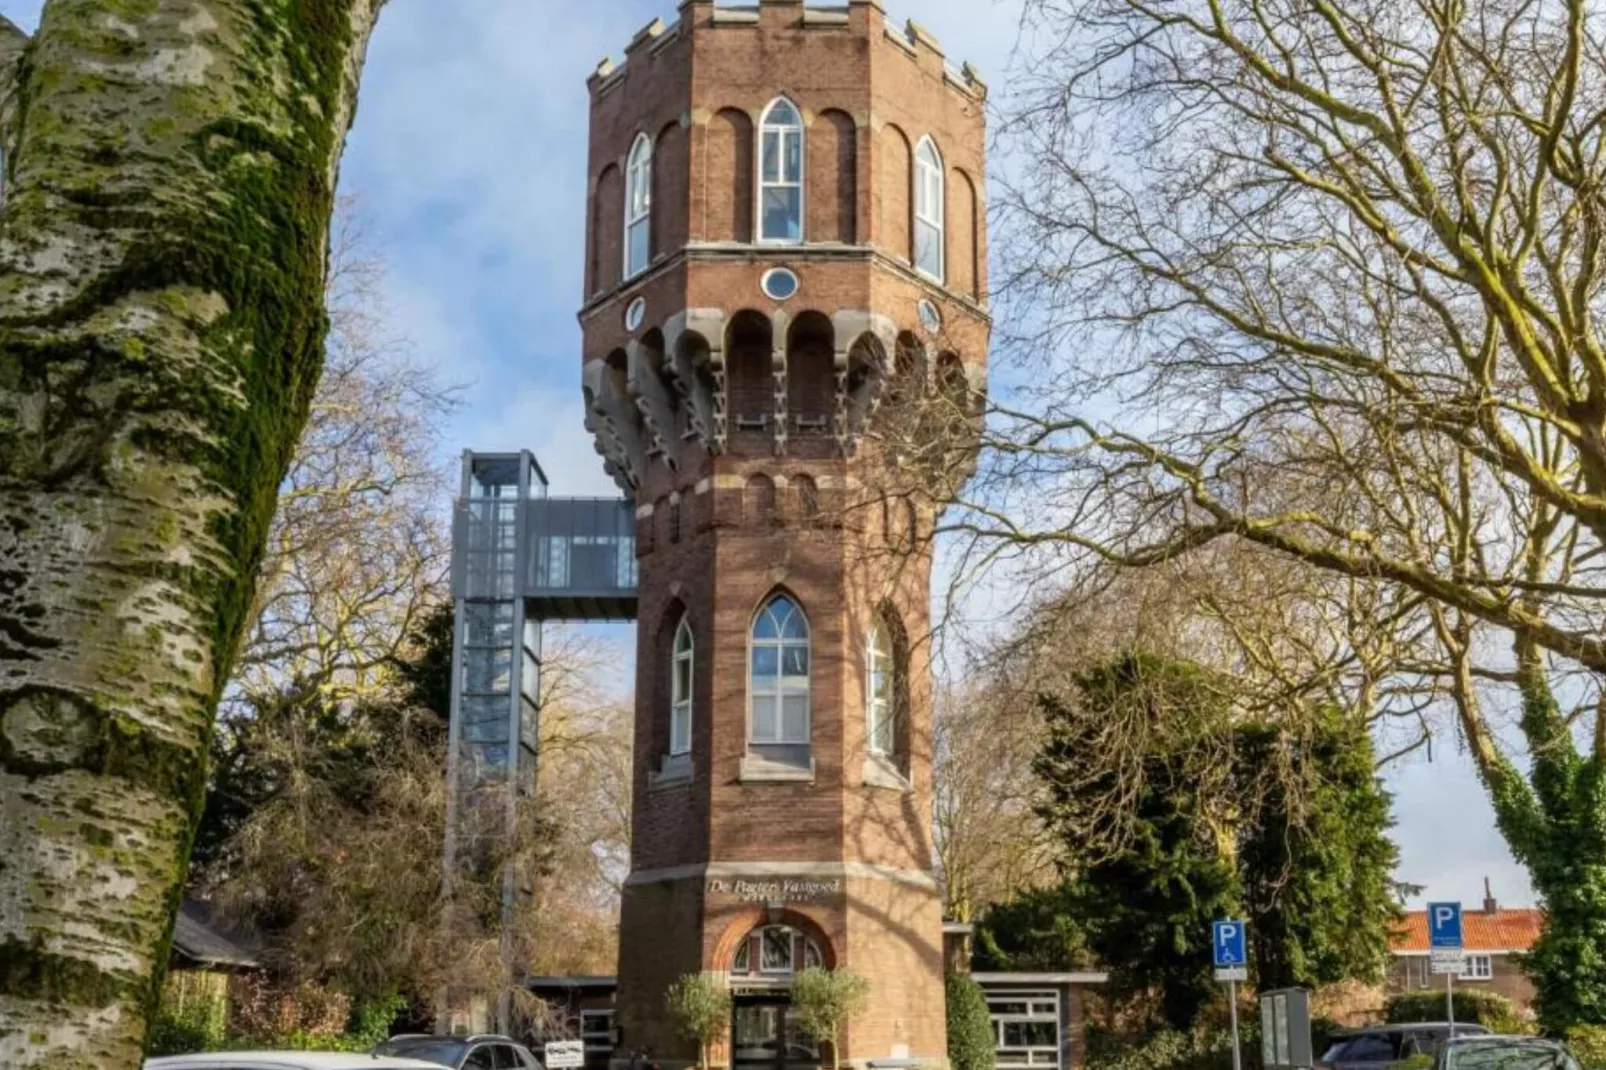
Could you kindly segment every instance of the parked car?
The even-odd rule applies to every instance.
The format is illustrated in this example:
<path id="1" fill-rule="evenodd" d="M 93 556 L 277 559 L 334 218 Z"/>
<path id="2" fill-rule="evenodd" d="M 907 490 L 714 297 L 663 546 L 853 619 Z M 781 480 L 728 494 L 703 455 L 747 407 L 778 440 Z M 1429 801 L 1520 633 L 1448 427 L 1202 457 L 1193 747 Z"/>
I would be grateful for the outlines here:
<path id="1" fill-rule="evenodd" d="M 1329 1070 L 1374 1070 L 1381 1065 L 1402 1062 L 1415 1056 L 1434 1056 L 1450 1033 L 1450 1026 L 1445 1022 L 1384 1025 L 1344 1031 L 1334 1035 L 1328 1048 L 1318 1061 L 1318 1065 Z M 1454 1027 L 1455 1037 L 1489 1036 L 1488 1028 L 1475 1024 L 1459 1024 Z"/>
<path id="2" fill-rule="evenodd" d="M 541 1063 L 528 1049 L 507 1037 L 498 1035 L 442 1036 L 419 1034 L 407 1034 L 394 1037 L 373 1048 L 373 1055 L 403 1057 L 457 1070 L 543 1070 Z"/>
<path id="3" fill-rule="evenodd" d="M 383 1058 L 369 1054 L 290 1052 L 245 1052 L 209 1053 L 154 1058 L 145 1062 L 143 1070 L 438 1070 L 438 1064 L 407 1058 Z"/>
<path id="4" fill-rule="evenodd" d="M 1435 1061 L 1435 1070 L 1579 1070 L 1579 1064 L 1564 1045 L 1539 1038 L 1488 1035 L 1476 1037 L 1459 1037 L 1441 1046 Z"/>

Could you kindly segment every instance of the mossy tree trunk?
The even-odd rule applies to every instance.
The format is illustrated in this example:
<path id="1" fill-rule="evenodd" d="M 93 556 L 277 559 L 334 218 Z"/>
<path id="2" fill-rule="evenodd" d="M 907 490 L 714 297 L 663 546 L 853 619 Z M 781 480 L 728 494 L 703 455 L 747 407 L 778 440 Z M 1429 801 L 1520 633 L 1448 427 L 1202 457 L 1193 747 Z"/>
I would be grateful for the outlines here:
<path id="1" fill-rule="evenodd" d="M 320 371 L 324 333 L 323 286 L 335 178 L 369 33 L 382 0 L 48 0 L 32 41 L 0 18 L 0 117 L 7 183 L 0 218 L 0 1064 L 10 1068 L 135 1069 L 167 954 L 172 918 L 201 798 L 214 708 L 239 638 L 273 505 Z"/>

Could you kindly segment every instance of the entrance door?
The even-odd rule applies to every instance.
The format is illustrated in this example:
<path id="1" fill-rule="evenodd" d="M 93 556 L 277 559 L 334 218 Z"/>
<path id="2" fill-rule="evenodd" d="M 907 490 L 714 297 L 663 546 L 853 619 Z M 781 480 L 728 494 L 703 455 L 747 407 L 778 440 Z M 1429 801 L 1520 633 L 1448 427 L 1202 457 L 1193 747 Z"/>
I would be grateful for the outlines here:
<path id="1" fill-rule="evenodd" d="M 732 1061 L 734 1070 L 811 1070 L 820 1066 L 820 1055 L 817 1043 L 799 1026 L 795 1010 L 785 996 L 739 997 L 733 1011 Z"/>

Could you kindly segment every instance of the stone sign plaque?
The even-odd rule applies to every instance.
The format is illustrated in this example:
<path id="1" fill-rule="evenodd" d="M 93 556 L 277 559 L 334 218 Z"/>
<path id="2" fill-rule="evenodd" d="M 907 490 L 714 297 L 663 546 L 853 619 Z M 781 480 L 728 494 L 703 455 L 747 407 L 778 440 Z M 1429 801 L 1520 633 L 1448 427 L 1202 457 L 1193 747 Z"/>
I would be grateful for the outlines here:
<path id="1" fill-rule="evenodd" d="M 803 903 L 816 902 L 841 895 L 844 889 L 841 878 L 717 878 L 707 880 L 705 892 L 709 896 L 729 896 L 746 903 Z"/>

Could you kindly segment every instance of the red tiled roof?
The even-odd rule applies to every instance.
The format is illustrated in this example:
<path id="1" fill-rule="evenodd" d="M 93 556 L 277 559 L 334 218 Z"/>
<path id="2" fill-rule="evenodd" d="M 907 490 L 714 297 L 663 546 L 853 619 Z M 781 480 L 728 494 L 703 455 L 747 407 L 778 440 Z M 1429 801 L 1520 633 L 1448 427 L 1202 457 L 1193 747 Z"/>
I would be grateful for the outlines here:
<path id="1" fill-rule="evenodd" d="M 1502 909 L 1492 913 L 1470 909 L 1463 914 L 1464 947 L 1470 951 L 1528 951 L 1537 939 L 1542 925 L 1543 913 L 1537 909 Z M 1425 952 L 1431 949 L 1427 911 L 1407 911 L 1391 942 L 1394 952 Z"/>

